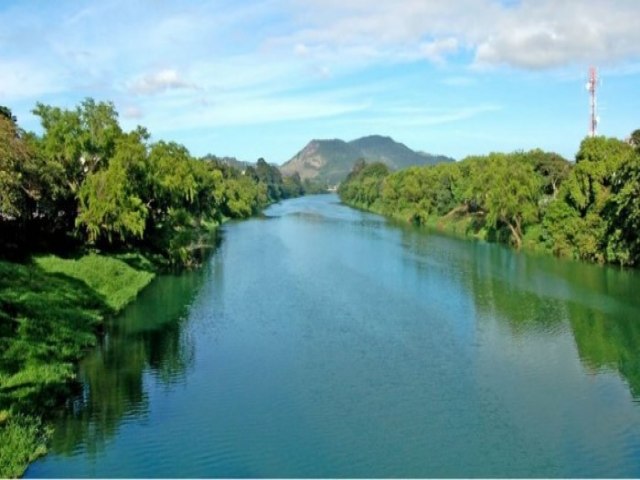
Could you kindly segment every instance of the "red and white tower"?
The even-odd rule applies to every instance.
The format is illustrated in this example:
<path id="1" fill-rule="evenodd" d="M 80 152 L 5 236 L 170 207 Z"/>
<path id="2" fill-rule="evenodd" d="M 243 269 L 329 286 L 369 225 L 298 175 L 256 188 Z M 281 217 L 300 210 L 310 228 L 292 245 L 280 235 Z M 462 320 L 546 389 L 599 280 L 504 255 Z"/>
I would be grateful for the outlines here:
<path id="1" fill-rule="evenodd" d="M 586 87 L 590 96 L 590 113 L 589 136 L 593 137 L 597 135 L 597 127 L 599 122 L 599 118 L 597 114 L 597 88 L 599 81 L 598 73 L 596 67 L 591 66 L 589 70 L 589 75 Z"/>

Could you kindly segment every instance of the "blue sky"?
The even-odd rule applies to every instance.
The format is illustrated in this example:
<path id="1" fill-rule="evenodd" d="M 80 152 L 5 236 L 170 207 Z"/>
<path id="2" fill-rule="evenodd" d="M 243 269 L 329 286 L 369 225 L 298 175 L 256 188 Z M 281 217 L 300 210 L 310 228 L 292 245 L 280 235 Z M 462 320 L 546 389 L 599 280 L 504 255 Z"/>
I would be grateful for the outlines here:
<path id="1" fill-rule="evenodd" d="M 313 138 L 340 138 L 349 140 L 369 134 L 389 135 L 415 149 L 462 158 L 467 155 L 541 147 L 572 159 L 588 127 L 588 98 L 585 86 L 588 65 L 598 65 L 603 80 L 599 91 L 600 134 L 623 138 L 640 126 L 640 0 L 253 0 L 171 1 L 167 0 L 35 1 L 1 1 L 0 6 L 0 104 L 10 106 L 25 129 L 39 131 L 38 119 L 30 113 L 36 102 L 72 108 L 86 97 L 115 102 L 124 129 L 145 125 L 156 139 L 174 140 L 186 145 L 195 156 L 210 153 L 254 160 L 261 156 L 276 164 L 286 161 Z"/>

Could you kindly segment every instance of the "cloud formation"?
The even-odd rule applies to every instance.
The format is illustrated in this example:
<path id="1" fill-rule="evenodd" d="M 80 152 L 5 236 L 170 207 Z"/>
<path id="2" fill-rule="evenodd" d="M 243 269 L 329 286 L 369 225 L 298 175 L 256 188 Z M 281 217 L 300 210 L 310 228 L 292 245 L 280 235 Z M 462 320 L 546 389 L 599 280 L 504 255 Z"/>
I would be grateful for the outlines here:
<path id="1" fill-rule="evenodd" d="M 348 53 L 364 46 L 374 49 L 378 57 L 393 57 L 414 60 L 422 54 L 431 61 L 440 62 L 447 57 L 456 54 L 462 46 L 473 52 L 474 64 L 482 66 L 506 66 L 528 70 L 547 69 L 587 62 L 614 64 L 640 58 L 640 31 L 637 27 L 637 20 L 640 16 L 640 2 L 633 0 L 527 0 L 505 3 L 494 0 L 461 0 L 453 2 L 448 0 L 405 0 L 401 2 L 393 0 L 378 0 L 374 3 L 361 0 L 312 0 L 304 4 L 305 12 L 296 11 L 300 22 L 306 25 L 291 36 L 296 41 L 309 47 L 318 44 L 341 54 Z"/>
<path id="2" fill-rule="evenodd" d="M 182 78 L 180 74 L 175 69 L 165 69 L 155 72 L 146 74 L 135 79 L 131 84 L 129 88 L 131 92 L 142 95 L 150 95 L 160 93 L 168 90 L 181 89 L 191 89 L 196 87 Z"/>
<path id="3" fill-rule="evenodd" d="M 37 128 L 38 120 L 29 113 L 36 101 L 71 107 L 86 97 L 114 101 L 126 126 L 133 126 L 144 112 L 144 123 L 153 131 L 169 131 L 177 124 L 206 129 L 234 126 L 278 127 L 281 121 L 301 130 L 307 122 L 324 120 L 329 132 L 340 121 L 353 126 L 358 115 L 375 126 L 421 126 L 420 135 L 430 126 L 508 116 L 510 111 L 522 111 L 522 104 L 512 110 L 504 97 L 512 88 L 509 78 L 582 78 L 587 65 L 596 64 L 612 75 L 636 77 L 640 63 L 640 0 L 245 0 L 203 0 L 199 2 L 175 2 L 107 0 L 80 6 L 73 0 L 37 4 L 8 0 L 0 3 L 0 79 L 0 103 L 11 106 L 28 128 Z M 418 105 L 444 109 L 427 119 L 418 111 L 408 110 L 402 115 L 389 114 L 388 106 L 396 101 L 408 106 Z M 499 105 L 505 109 L 464 110 L 469 105 Z M 166 121 L 179 118 L 184 122 Z"/>
<path id="4" fill-rule="evenodd" d="M 448 37 L 421 44 L 420 49 L 425 58 L 435 63 L 439 63 L 443 62 L 445 57 L 458 51 L 459 47 L 459 41 L 453 37 Z"/>

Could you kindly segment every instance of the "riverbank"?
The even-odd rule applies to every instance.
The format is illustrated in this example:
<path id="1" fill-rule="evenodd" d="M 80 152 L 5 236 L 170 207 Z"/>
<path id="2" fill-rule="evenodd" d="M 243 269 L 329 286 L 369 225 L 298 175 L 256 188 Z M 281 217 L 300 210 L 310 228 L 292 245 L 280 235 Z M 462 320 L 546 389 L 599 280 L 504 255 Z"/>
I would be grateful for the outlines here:
<path id="1" fill-rule="evenodd" d="M 449 236 L 471 240 L 479 240 L 491 243 L 506 243 L 497 238 L 495 231 L 486 226 L 482 214 L 467 214 L 463 212 L 454 212 L 450 214 L 441 216 L 434 215 L 422 216 L 419 223 L 414 221 L 415 210 L 409 210 L 398 212 L 389 212 L 381 208 L 377 208 L 375 204 L 367 207 L 363 205 L 342 200 L 345 205 L 366 212 L 374 213 L 404 225 L 411 225 L 444 234 Z M 553 251 L 540 242 L 541 229 L 536 226 L 532 226 L 523 234 L 521 249 L 530 253 L 553 255 Z"/>
<path id="2" fill-rule="evenodd" d="M 108 339 L 88 354 L 78 367 L 78 377 L 86 387 L 74 400 L 74 410 L 58 417 L 47 455 L 28 466 L 26 478 L 361 478 L 384 477 L 427 478 L 637 476 L 640 463 L 633 453 L 639 447 L 640 343 L 640 271 L 598 266 L 518 253 L 504 246 L 435 235 L 341 205 L 334 195 L 300 198 L 270 207 L 262 217 L 225 225 L 222 245 L 197 273 L 160 276 L 116 320 L 108 322 Z"/>
<path id="3" fill-rule="evenodd" d="M 401 219 L 414 225 L 432 225 L 445 232 L 464 232 L 465 236 L 475 236 L 521 249 L 551 252 L 555 255 L 600 264 L 613 264 L 625 267 L 637 267 L 640 263 L 640 243 L 638 239 L 638 205 L 635 201 L 640 191 L 640 151 L 624 141 L 613 138 L 598 137 L 584 139 L 573 164 L 556 154 L 538 150 L 467 157 L 460 162 L 408 168 L 392 172 L 384 164 L 359 162 L 338 189 L 339 197 L 347 204 Z"/>
<path id="4" fill-rule="evenodd" d="M 30 462 L 47 452 L 47 441 L 53 431 L 47 421 L 53 409 L 61 404 L 75 388 L 75 363 L 95 344 L 105 318 L 119 312 L 137 296 L 155 277 L 156 269 L 150 261 L 140 254 L 107 255 L 96 253 L 87 253 L 73 258 L 63 258 L 53 255 L 35 256 L 22 263 L 0 261 L 0 385 L 0 477 L 19 477 Z"/>

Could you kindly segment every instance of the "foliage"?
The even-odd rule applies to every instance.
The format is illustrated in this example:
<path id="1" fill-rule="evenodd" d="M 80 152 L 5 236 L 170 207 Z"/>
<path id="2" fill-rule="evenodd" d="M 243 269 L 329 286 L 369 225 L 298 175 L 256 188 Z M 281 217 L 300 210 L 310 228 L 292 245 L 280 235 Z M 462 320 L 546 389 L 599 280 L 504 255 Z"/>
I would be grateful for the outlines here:
<path id="1" fill-rule="evenodd" d="M 13 121 L 4 116 L 0 116 L 0 214 L 3 218 L 12 219 L 23 217 L 28 213 L 26 203 L 29 190 L 31 164 L 33 156 L 28 144 L 24 141 L 18 128 Z"/>
<path id="2" fill-rule="evenodd" d="M 13 115 L 12 111 L 8 107 L 0 105 L 0 117 L 4 117 L 4 118 L 13 122 L 17 122 L 17 118 Z"/>
<path id="3" fill-rule="evenodd" d="M 98 254 L 88 254 L 76 259 L 65 259 L 52 255 L 35 257 L 34 262 L 47 273 L 59 273 L 83 282 L 101 297 L 106 305 L 115 312 L 119 311 L 126 305 L 131 302 L 144 287 L 149 284 L 154 277 L 153 272 L 136 270 L 122 260 Z"/>
<path id="4" fill-rule="evenodd" d="M 230 218 L 246 218 L 256 213 L 260 208 L 268 203 L 267 190 L 266 186 L 261 183 L 256 183 L 246 176 L 229 179 L 225 182 L 224 194 L 224 200 L 222 208 L 223 215 Z"/>
<path id="5" fill-rule="evenodd" d="M 97 331 L 106 313 L 121 309 L 154 277 L 149 271 L 136 271 L 122 260 L 96 255 L 88 255 L 74 260 L 64 259 L 53 256 L 39 257 L 33 262 L 23 264 L 0 261 L 0 447 L 0 477 L 16 476 L 22 473 L 26 463 L 42 453 L 48 427 L 43 422 L 48 412 L 70 394 L 75 380 L 74 362 L 82 356 L 88 347 L 95 345 Z"/>
<path id="6" fill-rule="evenodd" d="M 136 238 L 143 238 L 148 212 L 148 208 L 143 202 L 139 195 L 146 172 L 146 149 L 137 136 L 130 134 L 120 139 L 116 145 L 114 155 L 107 168 L 90 174 L 82 185 L 79 192 L 79 209 L 76 225 L 86 227 L 89 242 L 94 243 L 102 238 L 111 244 L 116 238 L 122 242 L 131 237 Z"/>
<path id="7" fill-rule="evenodd" d="M 640 129 L 636 129 L 631 133 L 630 140 L 630 144 L 636 148 L 638 150 L 640 150 Z"/>
<path id="8" fill-rule="evenodd" d="M 379 197 L 380 197 L 383 179 L 389 175 L 389 168 L 384 164 L 379 162 L 370 164 L 366 164 L 362 159 L 356 162 L 352 171 L 348 176 L 346 181 L 341 184 L 338 191 L 342 198 L 349 198 L 353 204 L 361 208 L 370 208 Z"/>
<path id="9" fill-rule="evenodd" d="M 329 192 L 329 186 L 325 183 L 318 181 L 312 180 L 308 178 L 302 181 L 302 190 L 304 195 L 319 194 L 324 194 Z M 285 177 L 285 182 L 286 182 L 289 177 Z M 296 177 L 295 173 L 292 177 Z"/>
<path id="10" fill-rule="evenodd" d="M 534 170 L 542 177 L 543 181 L 542 189 L 544 194 L 556 198 L 560 186 L 567 178 L 571 171 L 572 165 L 557 153 L 547 152 L 537 149 L 531 151 L 524 155 L 524 159 L 531 164 Z"/>
<path id="11" fill-rule="evenodd" d="M 635 266 L 640 260 L 640 152 L 634 148 L 633 136 L 630 143 L 602 137 L 584 139 L 574 166 L 556 154 L 539 150 L 506 154 L 493 153 L 487 156 L 469 157 L 458 163 L 421 167 L 411 167 L 391 174 L 362 161 L 358 162 L 338 191 L 342 200 L 349 204 L 399 218 L 418 225 L 434 225 L 447 230 L 459 229 L 458 225 L 466 225 L 467 233 L 521 247 L 526 237 L 527 247 L 601 263 L 607 262 Z"/>
<path id="12" fill-rule="evenodd" d="M 25 415 L 16 415 L 0 420 L 0 463 L 0 478 L 17 478 L 23 474 L 27 465 L 47 452 L 46 443 L 50 434 L 50 430 L 44 426 L 39 418 Z"/>
<path id="13" fill-rule="evenodd" d="M 473 191 L 483 193 L 474 199 L 485 213 L 486 224 L 490 228 L 498 230 L 503 226 L 507 226 L 510 232 L 510 238 L 517 248 L 521 248 L 524 231 L 526 226 L 537 222 L 539 215 L 538 205 L 541 194 L 541 179 L 528 162 L 524 161 L 521 155 L 511 155 L 491 154 L 487 159 L 477 160 L 479 168 L 476 174 L 467 181 L 474 184 Z"/>
<path id="14" fill-rule="evenodd" d="M 245 170 L 245 175 L 266 186 L 266 193 L 269 203 L 276 202 L 285 199 L 300 196 L 307 193 L 302 181 L 300 175 L 296 172 L 291 175 L 283 176 L 278 167 L 268 164 L 263 158 L 259 158 L 255 166 L 248 166 Z"/>
<path id="15" fill-rule="evenodd" d="M 8 107 L 0 107 L 0 239 L 3 245 L 2 255 L 30 259 L 23 263 L 0 262 L 0 446 L 0 476 L 17 476 L 41 449 L 46 433 L 46 413 L 69 395 L 76 377 L 74 363 L 94 343 L 104 315 L 123 309 L 154 276 L 153 267 L 135 251 L 149 254 L 155 262 L 186 267 L 198 262 L 203 248 L 212 241 L 211 230 L 225 218 L 243 218 L 254 214 L 270 202 L 305 193 L 299 177 L 282 178 L 277 168 L 259 160 L 254 175 L 244 175 L 237 169 L 213 159 L 194 159 L 185 147 L 173 142 L 149 142 L 150 134 L 141 126 L 127 133 L 121 129 L 114 104 L 87 99 L 73 110 L 38 104 L 33 112 L 42 121 L 42 136 L 22 131 Z M 90 247 L 112 255 L 87 254 L 65 259 L 50 254 L 31 258 L 33 251 L 51 251 L 70 244 L 72 253 L 84 252 Z"/>
<path id="16" fill-rule="evenodd" d="M 543 222 L 548 244 L 557 253 L 600 263 L 618 263 L 622 265 L 635 265 L 640 259 L 637 228 L 639 224 L 640 208 L 637 197 L 640 190 L 640 161 L 637 153 L 629 144 L 612 138 L 597 137 L 584 139 L 577 155 L 577 163 L 561 189 L 557 201 L 549 206 L 549 211 Z"/>
<path id="17" fill-rule="evenodd" d="M 211 228 L 226 218 L 241 218 L 254 214 L 269 203 L 305 193 L 300 177 L 283 178 L 277 168 L 260 159 L 255 168 L 247 168 L 246 174 L 210 156 L 200 160 L 193 158 L 185 147 L 173 142 L 149 142 L 150 134 L 140 126 L 130 132 L 124 132 L 118 122 L 118 115 L 113 104 L 86 99 L 77 108 L 69 110 L 37 103 L 34 113 L 41 121 L 44 133 L 40 136 L 25 133 L 18 127 L 8 108 L 0 116 L 0 236 L 13 250 L 24 251 L 30 247 L 45 250 L 73 239 L 77 245 L 86 244 L 108 251 L 136 249 L 163 256 L 168 263 L 178 266 L 193 265 L 194 254 Z M 35 244 L 35 239 L 48 239 L 51 245 Z"/>

